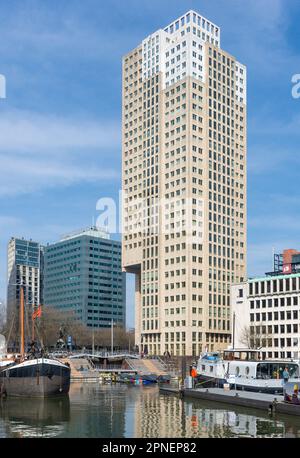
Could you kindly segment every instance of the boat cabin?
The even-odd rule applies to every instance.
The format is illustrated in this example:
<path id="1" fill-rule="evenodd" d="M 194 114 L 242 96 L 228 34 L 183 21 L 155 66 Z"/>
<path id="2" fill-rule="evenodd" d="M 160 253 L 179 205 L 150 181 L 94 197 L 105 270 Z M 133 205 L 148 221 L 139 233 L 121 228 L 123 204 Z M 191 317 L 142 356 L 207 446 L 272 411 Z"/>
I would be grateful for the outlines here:
<path id="1" fill-rule="evenodd" d="M 223 360 L 227 361 L 259 361 L 263 359 L 260 350 L 246 349 L 230 349 L 228 350 L 224 350 Z"/>
<path id="2" fill-rule="evenodd" d="M 219 378 L 223 379 L 225 371 L 225 365 L 221 354 L 217 352 L 213 352 L 211 353 L 207 353 L 201 356 L 198 361 L 197 368 L 198 375 L 202 374 L 203 376 L 211 378 Z"/>

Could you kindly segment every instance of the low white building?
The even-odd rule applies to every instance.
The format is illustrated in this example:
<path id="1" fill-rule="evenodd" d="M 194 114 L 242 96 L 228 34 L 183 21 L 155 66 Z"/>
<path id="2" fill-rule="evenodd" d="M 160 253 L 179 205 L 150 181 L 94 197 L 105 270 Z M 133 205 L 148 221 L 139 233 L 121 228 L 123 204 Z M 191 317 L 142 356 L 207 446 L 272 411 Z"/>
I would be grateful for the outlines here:
<path id="1" fill-rule="evenodd" d="M 245 347 L 249 345 L 256 348 L 261 347 L 263 357 L 267 359 L 300 358 L 300 273 L 284 274 L 277 272 L 276 274 L 268 275 L 264 277 L 250 279 L 246 282 L 233 285 L 231 289 L 232 319 L 233 327 L 232 331 L 234 347 Z"/>

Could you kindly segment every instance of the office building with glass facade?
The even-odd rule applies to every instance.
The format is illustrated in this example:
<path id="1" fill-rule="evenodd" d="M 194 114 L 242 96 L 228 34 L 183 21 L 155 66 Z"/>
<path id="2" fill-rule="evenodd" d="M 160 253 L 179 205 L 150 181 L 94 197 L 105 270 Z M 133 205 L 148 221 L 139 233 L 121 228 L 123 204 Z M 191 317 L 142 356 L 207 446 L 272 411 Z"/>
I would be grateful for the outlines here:
<path id="1" fill-rule="evenodd" d="M 45 247 L 44 270 L 44 298 L 45 306 L 50 306 L 65 311 L 73 311 L 82 322 L 89 327 L 98 328 L 110 327 L 113 319 L 115 325 L 125 326 L 125 311 L 126 289 L 125 276 L 121 268 L 121 243 L 110 239 L 107 233 L 95 227 L 92 227 L 66 236 L 58 242 Z"/>
<path id="2" fill-rule="evenodd" d="M 41 267 L 43 263 L 43 247 L 37 242 L 30 240 L 26 240 L 23 238 L 18 238 L 12 237 L 8 244 L 8 259 L 7 308 L 7 317 L 8 319 L 14 315 L 20 303 L 20 286 L 24 285 L 25 301 L 25 305 L 32 308 L 39 305 L 43 302 L 41 277 L 42 277 Z"/>

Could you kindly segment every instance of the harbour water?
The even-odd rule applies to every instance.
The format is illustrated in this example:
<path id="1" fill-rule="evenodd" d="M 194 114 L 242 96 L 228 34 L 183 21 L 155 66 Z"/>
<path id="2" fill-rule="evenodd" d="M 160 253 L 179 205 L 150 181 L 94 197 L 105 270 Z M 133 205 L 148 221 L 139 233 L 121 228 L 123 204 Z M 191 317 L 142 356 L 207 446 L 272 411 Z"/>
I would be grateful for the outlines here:
<path id="1" fill-rule="evenodd" d="M 156 386 L 139 387 L 122 385 L 101 385 L 97 383 L 71 383 L 70 396 L 66 398 L 41 400 L 37 399 L 0 399 L 0 438 L 34 437 L 129 438 L 165 438 L 186 437 L 190 438 L 203 437 L 246 437 L 269 438 L 300 437 L 300 418 L 281 415 L 271 416 L 266 412 L 228 406 L 217 403 L 209 403 L 198 400 L 180 400 L 177 396 L 160 394 Z"/>

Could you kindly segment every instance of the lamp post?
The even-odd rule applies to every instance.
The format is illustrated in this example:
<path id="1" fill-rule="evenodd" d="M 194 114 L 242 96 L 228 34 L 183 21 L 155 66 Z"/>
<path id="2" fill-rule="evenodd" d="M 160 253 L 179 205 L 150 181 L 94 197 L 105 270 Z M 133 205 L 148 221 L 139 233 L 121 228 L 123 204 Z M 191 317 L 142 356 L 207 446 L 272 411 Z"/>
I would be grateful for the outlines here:
<path id="1" fill-rule="evenodd" d="M 93 327 L 92 336 L 92 355 L 94 355 L 94 329 Z"/>
<path id="2" fill-rule="evenodd" d="M 234 311 L 233 316 L 233 331 L 232 335 L 233 345 L 233 351 L 235 348 L 235 323 L 236 315 Z"/>
<path id="3" fill-rule="evenodd" d="M 111 323 L 111 354 L 113 354 L 114 339 L 113 330 L 114 322 L 112 318 Z"/>

